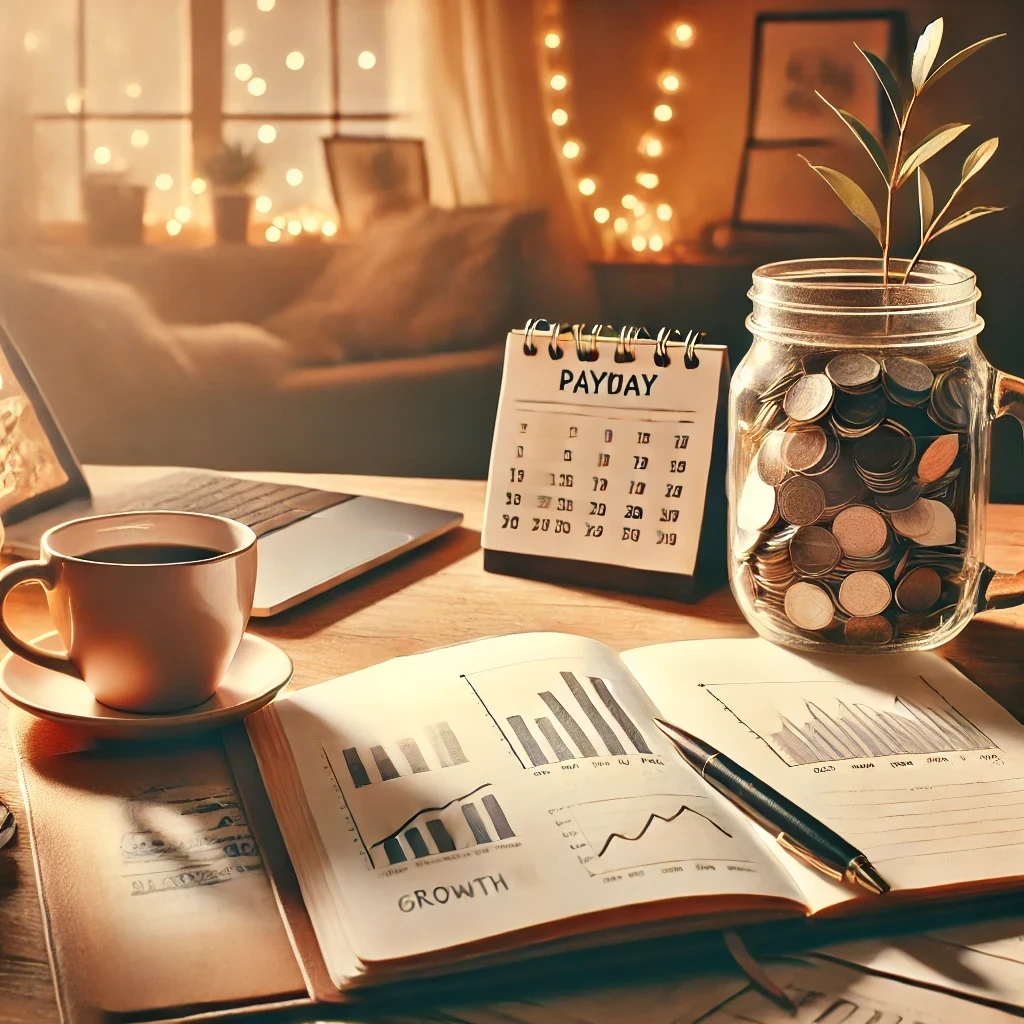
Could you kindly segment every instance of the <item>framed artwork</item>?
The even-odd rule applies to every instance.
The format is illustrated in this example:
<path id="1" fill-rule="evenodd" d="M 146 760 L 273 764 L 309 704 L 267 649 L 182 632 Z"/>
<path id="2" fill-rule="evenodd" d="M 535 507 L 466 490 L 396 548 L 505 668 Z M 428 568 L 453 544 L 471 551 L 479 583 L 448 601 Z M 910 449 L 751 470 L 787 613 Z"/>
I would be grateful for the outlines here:
<path id="1" fill-rule="evenodd" d="M 819 91 L 835 105 L 853 113 L 878 137 L 887 140 L 895 127 L 886 98 L 869 64 L 857 51 L 854 43 L 884 58 L 890 65 L 903 66 L 906 50 L 905 13 L 893 10 L 763 13 L 757 16 L 747 133 L 733 213 L 733 223 L 762 230 L 841 229 L 849 224 L 848 216 L 824 183 L 808 181 L 806 189 L 799 187 L 799 152 L 816 162 L 830 163 L 827 155 L 857 146 L 848 130 L 815 94 Z"/>
<path id="2" fill-rule="evenodd" d="M 422 139 L 335 135 L 324 139 L 325 154 L 334 196 L 343 230 L 350 234 L 358 233 L 379 217 L 428 204 L 429 187 L 424 145 Z"/>

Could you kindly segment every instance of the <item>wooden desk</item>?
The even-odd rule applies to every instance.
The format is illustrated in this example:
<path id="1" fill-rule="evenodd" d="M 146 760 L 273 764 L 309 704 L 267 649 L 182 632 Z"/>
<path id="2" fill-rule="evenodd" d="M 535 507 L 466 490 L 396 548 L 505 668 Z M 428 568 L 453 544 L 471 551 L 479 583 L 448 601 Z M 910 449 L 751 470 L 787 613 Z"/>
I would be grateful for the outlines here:
<path id="1" fill-rule="evenodd" d="M 253 629 L 286 649 L 296 665 L 292 686 L 305 686 L 397 656 L 488 635 L 531 630 L 558 630 L 590 635 L 620 650 L 648 643 L 688 638 L 752 635 L 726 589 L 695 605 L 593 592 L 483 573 L 479 544 L 485 484 L 480 482 L 289 474 L 248 474 L 254 476 L 462 510 L 465 526 L 434 544 L 272 620 L 253 620 Z M 57 1017 L 27 836 L 21 834 L 14 844 L 0 853 L 0 1023 L 52 1021 Z M 1024 608 L 985 614 L 942 652 L 1019 716 L 1024 716 Z M 1004 505 L 990 508 L 988 561 L 999 569 L 1017 569 L 1024 561 L 1024 507 Z M 10 599 L 12 625 L 27 637 L 52 629 L 39 588 L 22 588 Z M 21 823 L 24 818 L 6 726 L 6 707 L 0 701 L 0 791 Z M 94 468 L 86 474 L 97 493 L 126 485 L 160 471 Z"/>

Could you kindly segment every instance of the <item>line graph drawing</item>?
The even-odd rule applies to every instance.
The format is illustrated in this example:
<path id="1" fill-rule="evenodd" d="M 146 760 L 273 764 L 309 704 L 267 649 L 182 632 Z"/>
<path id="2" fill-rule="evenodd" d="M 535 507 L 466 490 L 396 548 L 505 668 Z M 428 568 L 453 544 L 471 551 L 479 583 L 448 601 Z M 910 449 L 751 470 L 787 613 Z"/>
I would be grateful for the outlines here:
<path id="1" fill-rule="evenodd" d="M 607 798 L 573 804 L 562 809 L 555 818 L 578 859 L 592 876 L 623 870 L 687 861 L 722 861 L 750 863 L 750 851 L 740 839 L 711 816 L 708 798 L 700 794 L 659 793 Z"/>
<path id="2" fill-rule="evenodd" d="M 788 766 L 876 757 L 935 754 L 996 749 L 997 745 L 923 678 L 887 679 L 884 691 L 842 680 L 790 682 L 704 684 L 704 689 L 759 738 Z"/>

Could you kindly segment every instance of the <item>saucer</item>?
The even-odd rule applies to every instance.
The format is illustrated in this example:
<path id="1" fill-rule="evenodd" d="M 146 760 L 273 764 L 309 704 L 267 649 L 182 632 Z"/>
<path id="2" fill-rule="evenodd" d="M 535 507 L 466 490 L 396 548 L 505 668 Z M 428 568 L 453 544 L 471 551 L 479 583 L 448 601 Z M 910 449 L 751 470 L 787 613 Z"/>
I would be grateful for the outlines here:
<path id="1" fill-rule="evenodd" d="M 110 708 L 96 701 L 84 682 L 58 672 L 40 667 L 9 653 L 0 663 L 0 694 L 13 704 L 31 714 L 60 724 L 81 729 L 98 738 L 119 739 L 161 738 L 215 729 L 248 715 L 269 703 L 291 678 L 294 667 L 288 655 L 265 639 L 246 632 L 217 692 L 203 703 L 177 712 L 154 714 L 131 713 Z M 35 642 L 45 650 L 59 652 L 63 649 L 56 631 L 38 637 Z"/>

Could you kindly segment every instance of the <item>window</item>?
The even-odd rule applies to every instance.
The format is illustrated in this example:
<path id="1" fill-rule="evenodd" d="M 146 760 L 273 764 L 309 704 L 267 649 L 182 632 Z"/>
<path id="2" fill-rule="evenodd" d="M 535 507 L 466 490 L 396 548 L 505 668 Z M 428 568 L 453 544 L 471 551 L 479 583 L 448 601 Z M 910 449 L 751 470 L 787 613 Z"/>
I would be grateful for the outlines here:
<path id="1" fill-rule="evenodd" d="M 335 213 L 320 139 L 333 132 L 380 135 L 402 130 L 398 88 L 388 46 L 388 20 L 395 15 L 390 0 L 34 0 L 24 39 L 30 70 L 30 101 L 34 132 L 41 222 L 82 220 L 82 181 L 90 174 L 111 174 L 147 187 L 146 222 L 159 226 L 174 218 L 199 224 L 210 223 L 209 197 L 199 182 L 203 160 L 223 139 L 254 148 L 264 169 L 257 184 L 257 217 L 284 226 L 297 220 L 320 225 Z"/>

